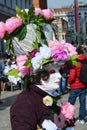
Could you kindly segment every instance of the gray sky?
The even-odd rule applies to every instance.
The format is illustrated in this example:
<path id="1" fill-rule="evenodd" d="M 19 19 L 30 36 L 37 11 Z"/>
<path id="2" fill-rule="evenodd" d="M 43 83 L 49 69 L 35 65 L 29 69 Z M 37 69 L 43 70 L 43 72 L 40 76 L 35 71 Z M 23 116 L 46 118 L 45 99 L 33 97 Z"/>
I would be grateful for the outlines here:
<path id="1" fill-rule="evenodd" d="M 74 0 L 47 0 L 48 2 L 48 8 L 58 8 L 65 7 L 74 3 Z M 82 2 L 87 3 L 87 0 L 78 0 L 78 2 Z"/>

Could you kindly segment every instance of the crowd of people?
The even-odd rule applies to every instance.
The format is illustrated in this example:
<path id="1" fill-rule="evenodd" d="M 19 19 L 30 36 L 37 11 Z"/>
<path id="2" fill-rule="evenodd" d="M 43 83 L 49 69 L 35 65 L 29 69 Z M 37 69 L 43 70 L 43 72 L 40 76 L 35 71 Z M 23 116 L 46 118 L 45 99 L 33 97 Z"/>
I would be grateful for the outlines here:
<path id="1" fill-rule="evenodd" d="M 0 98 L 1 96 L 1 91 L 4 90 L 10 90 L 11 88 L 12 87 L 7 84 L 4 85 L 4 83 L 8 83 L 9 80 L 10 82 L 9 76 L 7 76 L 7 72 L 8 72 L 12 69 L 18 67 L 16 65 L 16 61 L 14 56 L 7 50 L 6 50 L 4 54 L 1 56 L 0 61 Z M 2 103 L 1 99 L 0 102 L 1 103 Z M 10 88 L 9 89 L 9 87 L 10 87 Z"/>

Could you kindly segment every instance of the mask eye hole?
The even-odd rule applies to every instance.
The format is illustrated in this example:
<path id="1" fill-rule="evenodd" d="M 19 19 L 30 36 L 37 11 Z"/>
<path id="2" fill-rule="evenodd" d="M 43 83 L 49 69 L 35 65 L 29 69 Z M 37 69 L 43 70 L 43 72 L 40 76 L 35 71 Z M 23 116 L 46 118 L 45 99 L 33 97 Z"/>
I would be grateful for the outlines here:
<path id="1" fill-rule="evenodd" d="M 51 74 L 55 73 L 55 70 L 53 69 L 51 70 L 49 70 L 49 74 Z"/>

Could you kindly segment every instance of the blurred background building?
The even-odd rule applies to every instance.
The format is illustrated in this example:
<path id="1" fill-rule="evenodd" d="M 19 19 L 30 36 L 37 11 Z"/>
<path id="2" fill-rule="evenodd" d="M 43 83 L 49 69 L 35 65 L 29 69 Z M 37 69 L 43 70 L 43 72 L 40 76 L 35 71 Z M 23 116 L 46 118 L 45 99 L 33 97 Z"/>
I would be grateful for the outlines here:
<path id="1" fill-rule="evenodd" d="M 59 28 L 58 31 L 58 35 L 60 36 L 57 36 L 61 38 L 59 39 L 63 39 L 67 41 L 68 40 L 71 42 L 73 43 L 74 42 L 75 44 L 76 40 L 76 36 L 75 21 L 75 8 L 74 4 L 69 7 L 65 8 L 53 9 L 54 15 L 55 18 L 60 19 L 60 18 L 65 20 L 68 24 L 68 29 L 67 27 L 68 31 L 67 29 L 64 35 L 63 31 L 61 34 L 60 30 L 60 26 Z M 82 3 L 84 2 L 79 2 L 78 5 L 78 9 L 79 25 L 79 32 L 80 40 L 81 44 L 87 44 L 87 4 Z M 66 35 L 68 35 L 68 39 L 67 39 Z M 57 23 L 57 24 L 61 24 L 60 23 L 61 22 Z M 63 26 L 63 24 L 61 23 L 62 25 L 61 26 Z M 69 35 L 67 34 L 68 32 L 69 34 Z"/>

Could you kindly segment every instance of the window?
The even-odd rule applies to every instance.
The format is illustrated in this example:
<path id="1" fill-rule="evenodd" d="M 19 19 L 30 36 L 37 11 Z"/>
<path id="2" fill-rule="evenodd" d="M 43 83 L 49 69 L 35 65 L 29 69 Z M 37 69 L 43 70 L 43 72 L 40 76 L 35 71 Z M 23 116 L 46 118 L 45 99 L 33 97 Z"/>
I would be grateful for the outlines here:
<path id="1" fill-rule="evenodd" d="M 66 36 L 62 35 L 62 39 L 66 38 L 64 37 Z"/>
<path id="2" fill-rule="evenodd" d="M 85 12 L 84 15 L 87 15 L 87 12 Z"/>

